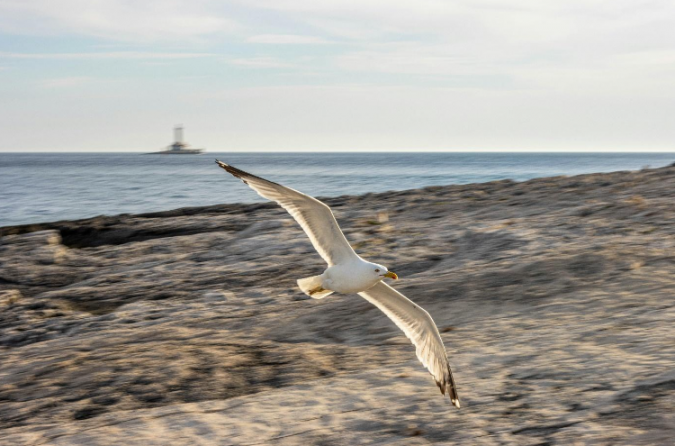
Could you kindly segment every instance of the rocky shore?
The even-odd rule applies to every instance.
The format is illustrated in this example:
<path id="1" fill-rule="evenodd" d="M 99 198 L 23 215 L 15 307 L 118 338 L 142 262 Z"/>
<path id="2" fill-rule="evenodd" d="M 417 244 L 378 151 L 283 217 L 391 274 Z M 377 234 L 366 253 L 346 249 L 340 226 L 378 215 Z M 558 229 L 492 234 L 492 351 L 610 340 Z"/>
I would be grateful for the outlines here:
<path id="1" fill-rule="evenodd" d="M 537 179 L 520 183 L 505 181 L 326 199 L 355 249 L 366 258 L 387 265 L 402 278 L 394 286 L 432 313 L 447 346 L 463 403 L 459 412 L 438 391 L 403 334 L 383 314 L 357 296 L 333 296 L 321 301 L 308 299 L 296 288 L 295 279 L 320 273 L 325 267 L 298 226 L 275 204 L 228 205 L 0 228 L 0 445 L 325 445 L 375 444 L 400 445 L 667 445 L 675 435 L 675 167 L 639 171 Z"/>

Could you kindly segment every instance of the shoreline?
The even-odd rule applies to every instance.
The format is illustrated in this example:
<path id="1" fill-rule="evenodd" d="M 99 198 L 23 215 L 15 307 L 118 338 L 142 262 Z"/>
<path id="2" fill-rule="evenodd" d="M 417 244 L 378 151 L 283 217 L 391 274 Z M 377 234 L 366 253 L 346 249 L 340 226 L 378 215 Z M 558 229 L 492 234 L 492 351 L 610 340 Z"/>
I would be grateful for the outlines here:
<path id="1" fill-rule="evenodd" d="M 0 212 L 0 227 L 39 225 L 66 220 L 82 220 L 98 216 L 160 212 L 187 207 L 208 206 L 226 203 L 263 202 L 253 192 L 241 193 L 238 187 L 228 187 L 229 182 L 217 177 L 211 159 L 203 160 L 192 158 L 178 162 L 163 157 L 155 162 L 141 157 L 122 155 L 103 160 L 106 155 L 73 155 L 73 159 L 65 160 L 58 156 L 26 156 L 8 156 L 0 169 L 0 188 L 5 192 Z M 381 159 L 379 154 L 338 155 L 330 153 L 304 157 L 299 154 L 229 155 L 232 161 L 275 178 L 299 189 L 310 190 L 314 196 L 330 197 L 394 190 L 409 190 L 426 186 L 475 184 L 479 182 L 508 179 L 519 181 L 561 175 L 591 174 L 597 172 L 636 170 L 649 166 L 663 166 L 674 163 L 672 154 L 611 154 L 606 156 L 597 154 L 523 154 L 488 154 L 484 156 L 460 153 L 414 155 L 406 153 Z M 335 164 L 335 169 L 320 169 L 321 175 L 306 174 L 317 164 Z M 96 168 L 103 164 L 109 165 L 105 175 L 96 175 Z M 166 169 L 177 174 L 167 178 Z M 62 182 L 66 177 L 73 181 Z"/>
<path id="2" fill-rule="evenodd" d="M 672 438 L 674 340 L 675 238 L 675 167 L 447 186 L 325 199 L 358 253 L 395 271 L 401 279 L 394 286 L 433 315 L 449 352 L 463 405 L 455 413 L 414 356 L 414 349 L 393 323 L 359 296 L 336 296 L 314 301 L 298 291 L 295 279 L 320 273 L 325 266 L 295 222 L 274 203 L 223 205 L 6 227 L 0 245 L 0 445 L 145 443 L 149 444 L 220 444 L 228 438 L 237 443 L 329 444 L 335 437 L 351 445 L 362 439 L 407 444 L 417 437 L 475 445 L 492 438 L 503 444 L 575 443 L 660 444 Z"/>
<path id="3" fill-rule="evenodd" d="M 46 230 L 70 231 L 73 225 L 92 226 L 110 226 L 127 219 L 145 219 L 168 218 L 209 214 L 249 213 L 259 209 L 269 209 L 278 207 L 277 203 L 266 202 L 248 202 L 226 203 L 211 205 L 185 207 L 142 213 L 103 214 L 85 218 L 69 219 L 14 225 L 0 226 L 0 238 L 4 235 L 17 235 Z M 407 194 L 414 194 L 427 190 L 448 189 L 451 193 L 453 188 L 462 191 L 473 188 L 479 189 L 485 186 L 496 185 L 526 185 L 532 182 L 569 179 L 577 178 L 581 179 L 589 176 L 604 175 L 627 174 L 661 170 L 675 167 L 675 162 L 667 166 L 655 168 L 644 168 L 640 170 L 627 170 L 608 172 L 591 173 L 569 176 L 563 175 L 548 177 L 539 177 L 522 181 L 506 179 L 464 184 L 433 185 L 420 188 L 377 192 L 369 192 L 353 195 L 342 195 L 329 197 L 323 196 L 315 197 L 332 207 L 336 205 L 365 196 L 379 198 L 392 195 L 403 196 Z"/>

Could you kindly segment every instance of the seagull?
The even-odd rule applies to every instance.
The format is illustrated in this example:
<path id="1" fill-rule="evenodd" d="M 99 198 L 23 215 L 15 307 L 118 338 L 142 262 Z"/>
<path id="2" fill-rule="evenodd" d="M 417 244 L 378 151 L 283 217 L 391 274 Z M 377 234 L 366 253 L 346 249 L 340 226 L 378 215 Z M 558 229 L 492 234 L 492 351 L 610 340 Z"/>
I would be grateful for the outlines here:
<path id="1" fill-rule="evenodd" d="M 340 228 L 329 206 L 314 198 L 295 190 L 259 177 L 217 160 L 219 166 L 242 181 L 263 197 L 279 204 L 292 216 L 307 234 L 315 249 L 328 265 L 323 274 L 297 280 L 299 288 L 310 297 L 321 300 L 335 292 L 343 294 L 357 294 L 378 308 L 398 326 L 415 346 L 417 357 L 432 375 L 442 394 L 448 394 L 453 405 L 459 409 L 460 401 L 445 348 L 438 329 L 429 313 L 384 282 L 384 278 L 398 279 L 397 275 L 381 265 L 364 260 L 351 247 Z"/>

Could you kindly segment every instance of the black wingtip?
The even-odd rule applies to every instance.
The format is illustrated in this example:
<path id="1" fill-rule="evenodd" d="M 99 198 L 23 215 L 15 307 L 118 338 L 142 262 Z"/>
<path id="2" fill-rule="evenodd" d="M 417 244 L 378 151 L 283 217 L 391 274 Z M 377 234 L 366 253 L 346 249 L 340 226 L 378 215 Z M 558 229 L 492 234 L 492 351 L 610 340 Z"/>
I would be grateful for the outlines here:
<path id="1" fill-rule="evenodd" d="M 460 409 L 461 404 L 460 403 L 459 397 L 458 397 L 455 392 L 454 399 L 451 395 L 451 398 L 450 396 L 451 402 L 457 409 Z"/>
<path id="2" fill-rule="evenodd" d="M 452 404 L 458 409 L 460 409 L 460 401 L 457 389 L 452 372 L 448 365 L 448 371 L 450 379 L 448 385 L 448 395 L 450 398 Z"/>
<path id="3" fill-rule="evenodd" d="M 216 164 L 225 170 L 232 175 L 240 179 L 245 183 L 248 184 L 247 179 L 255 179 L 278 186 L 282 186 L 277 183 L 261 178 L 230 165 L 220 161 L 216 159 Z"/>
<path id="4" fill-rule="evenodd" d="M 230 173 L 234 175 L 233 170 L 237 170 L 236 169 L 231 166 L 225 163 L 220 161 L 221 160 L 216 159 L 215 162 L 218 166 L 224 169 Z"/>
<path id="5" fill-rule="evenodd" d="M 440 391 L 443 395 L 448 395 L 452 404 L 458 409 L 460 409 L 460 401 L 453 375 L 449 366 L 448 369 L 448 380 L 443 382 L 435 381 Z"/>
<path id="6" fill-rule="evenodd" d="M 245 177 L 256 177 L 252 175 L 247 173 L 227 164 L 216 159 L 216 164 L 223 169 L 234 176 L 243 180 L 244 180 Z"/>

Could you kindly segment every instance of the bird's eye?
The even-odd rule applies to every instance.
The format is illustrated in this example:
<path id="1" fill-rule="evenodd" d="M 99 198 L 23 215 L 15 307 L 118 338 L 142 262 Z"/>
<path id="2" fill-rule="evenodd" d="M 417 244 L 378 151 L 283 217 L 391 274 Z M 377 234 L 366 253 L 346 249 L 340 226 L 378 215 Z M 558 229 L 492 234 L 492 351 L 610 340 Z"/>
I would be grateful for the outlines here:
<path id="1" fill-rule="evenodd" d="M 380 269 L 375 269 L 375 272 L 378 273 L 380 272 Z"/>

